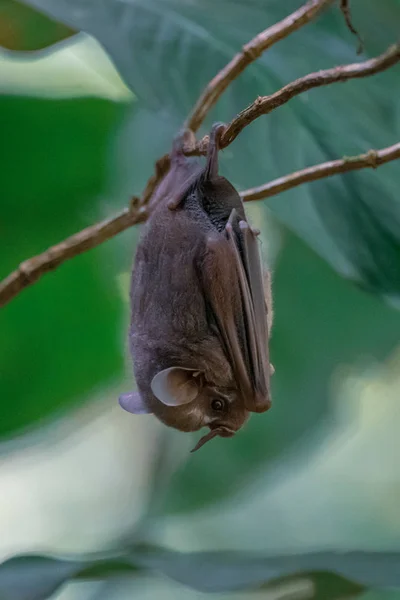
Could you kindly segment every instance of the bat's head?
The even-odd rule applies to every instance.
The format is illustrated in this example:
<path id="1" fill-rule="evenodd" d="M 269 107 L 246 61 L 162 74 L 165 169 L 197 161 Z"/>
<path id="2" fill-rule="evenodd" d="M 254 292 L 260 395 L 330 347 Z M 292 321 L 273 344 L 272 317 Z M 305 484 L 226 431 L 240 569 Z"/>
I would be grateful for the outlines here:
<path id="1" fill-rule="evenodd" d="M 158 402 L 147 409 L 139 393 L 135 392 L 122 395 L 119 401 L 123 409 L 136 414 L 152 412 L 167 425 L 183 431 L 196 431 L 204 427 L 209 427 L 210 431 L 204 436 L 200 440 L 192 451 L 196 451 L 208 441 L 217 436 L 226 437 L 231 437 L 242 427 L 249 417 L 249 413 L 237 389 L 208 384 L 201 373 L 197 371 L 180 367 L 172 367 L 156 373 L 151 382 L 151 390 Z"/>
<path id="2" fill-rule="evenodd" d="M 206 384 L 199 393 L 198 400 L 193 402 L 199 425 L 195 430 L 205 426 L 209 427 L 210 431 L 202 437 L 193 449 L 192 452 L 196 451 L 200 448 L 207 442 L 217 436 L 226 437 L 232 437 L 245 423 L 248 420 L 250 413 L 247 409 L 237 389 L 224 387 L 220 387 Z"/>

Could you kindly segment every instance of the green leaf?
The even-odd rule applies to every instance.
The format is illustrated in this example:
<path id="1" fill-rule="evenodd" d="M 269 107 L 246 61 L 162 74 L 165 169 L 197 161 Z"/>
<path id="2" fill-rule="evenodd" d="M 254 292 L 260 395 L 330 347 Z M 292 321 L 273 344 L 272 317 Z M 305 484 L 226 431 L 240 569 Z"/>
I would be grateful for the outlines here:
<path id="1" fill-rule="evenodd" d="M 27 289 L 0 311 L 0 358 L 1 366 L 0 436 L 10 436 L 48 416 L 57 414 L 74 405 L 96 387 L 121 373 L 123 367 L 121 342 L 117 333 L 122 315 L 121 302 L 109 257 L 105 249 L 100 248 L 75 258 Z M 124 105 L 97 100 L 50 101 L 3 96 L 0 100 L 0 111 L 2 182 L 1 251 L 0 276 L 4 277 L 22 262 L 103 217 L 99 210 L 99 201 L 103 200 L 108 184 L 107 161 L 108 145 L 116 127 L 125 113 Z"/>
<path id="2" fill-rule="evenodd" d="M 294 555 L 262 557 L 248 554 L 224 552 L 181 553 L 157 548 L 142 548 L 138 547 L 126 554 L 113 557 L 93 557 L 84 561 L 59 559 L 54 557 L 22 556 L 12 558 L 0 565 L 0 600 L 43 600 L 69 579 L 103 579 L 127 575 L 149 570 L 161 573 L 176 581 L 201 592 L 224 592 L 248 589 L 268 588 L 293 577 L 307 578 L 315 585 L 313 598 L 321 597 L 321 590 L 326 589 L 326 599 L 355 596 L 365 588 L 400 588 L 400 554 L 387 552 L 326 552 Z"/>
<path id="3" fill-rule="evenodd" d="M 55 21 L 49 18 L 26 5 L 21 3 L 16 0 L 0 0 L 0 46 L 10 50 L 25 51 L 32 51 L 45 48 L 69 37 L 75 33 L 73 29 Z"/>
<path id="4" fill-rule="evenodd" d="M 371 361 L 382 360 L 397 346 L 400 327 L 400 314 L 374 297 L 354 288 L 332 271 L 323 260 L 293 236 L 287 234 L 285 245 L 273 270 L 275 314 L 270 353 L 276 371 L 272 379 L 272 409 L 265 414 L 255 415 L 235 437 L 229 440 L 217 438 L 196 453 L 173 478 L 162 510 L 171 512 L 203 507 L 219 498 L 228 497 L 235 491 L 240 490 L 262 463 L 265 477 L 277 468 L 285 469 L 285 457 L 290 460 L 290 452 L 295 453 L 298 441 L 305 435 L 312 436 L 315 429 L 335 411 L 331 398 L 331 381 L 340 365 L 367 364 Z M 193 433 L 193 444 L 199 435 Z"/>
<path id="5" fill-rule="evenodd" d="M 383 591 L 381 590 L 377 591 L 373 590 L 373 591 L 369 590 L 364 593 L 360 598 L 360 600 L 400 600 L 400 591 L 392 590 Z"/>
<path id="6" fill-rule="evenodd" d="M 128 101 L 133 99 L 133 94 L 123 82 L 109 57 L 95 39 L 85 34 L 81 33 L 65 43 L 39 53 L 18 53 L 5 51 L 0 49 L 0 95 L 12 95 L 57 99 L 64 99 L 76 97 L 96 97 L 116 101 Z"/>
<path id="7" fill-rule="evenodd" d="M 335 268 L 344 276 L 364 287 L 378 293 L 395 297 L 400 289 L 400 280 L 398 271 L 395 267 L 400 257 L 400 206 L 396 192 L 399 182 L 399 165 L 395 162 L 376 170 L 365 170 L 327 179 L 294 189 L 268 201 L 268 205 L 277 217 L 299 234 Z M 373 84 L 373 80 L 366 80 L 349 89 L 347 96 L 336 86 L 310 96 L 306 106 L 299 101 L 292 106 L 301 118 L 302 126 L 296 130 L 304 148 L 302 157 L 293 158 L 288 169 L 288 158 L 278 151 L 274 155 L 274 164 L 279 172 L 290 171 L 345 155 L 357 154 L 371 147 L 383 147 L 394 142 L 393 134 L 396 130 L 396 114 L 393 107 L 381 97 L 381 90 Z M 332 124 L 326 122 L 325 115 L 334 115 L 335 108 L 342 115 L 345 111 L 351 120 L 351 125 L 344 127 L 340 118 L 332 118 L 340 130 L 340 136 L 333 135 Z M 288 128 L 283 115 L 281 120 L 272 121 L 271 128 L 281 137 Z M 380 105 L 383 109 L 375 113 L 375 107 Z M 343 106 L 346 100 L 351 108 Z M 387 86 L 391 80 L 386 78 Z"/>
<path id="8" fill-rule="evenodd" d="M 111 55 L 125 80 L 150 109 L 167 111 L 182 121 L 205 85 L 249 39 L 299 6 L 298 1 L 252 0 L 188 3 L 183 0 L 137 0 L 127 3 L 120 0 L 110 0 L 100 8 L 95 0 L 83 3 L 78 0 L 31 0 L 31 4 L 70 25 L 88 31 L 98 38 Z M 237 187 L 249 187 L 319 162 L 390 145 L 397 141 L 400 133 L 396 102 L 400 91 L 399 67 L 395 66 L 385 74 L 311 91 L 276 112 L 253 123 L 227 153 L 226 168 Z M 400 291 L 400 278 L 395 268 L 400 256 L 400 211 L 397 192 L 400 182 L 400 168 L 388 165 L 370 173 L 351 174 L 297 188 L 265 203 L 281 221 L 301 236 L 342 275 L 383 296 L 396 298 Z M 333 6 L 318 19 L 275 46 L 252 65 L 228 89 L 211 115 L 212 119 L 227 121 L 258 96 L 270 93 L 293 79 L 312 71 L 362 59 L 356 56 L 357 42 L 348 30 L 337 4 Z M 354 20 L 365 41 L 366 52 L 370 54 L 397 40 L 400 5 L 394 0 L 386 0 L 381 3 L 368 1 L 368 11 L 360 0 L 352 2 Z M 140 145 L 139 140 L 133 138 L 132 145 Z"/>
<path id="9" fill-rule="evenodd" d="M 47 598 L 68 580 L 75 578 L 105 578 L 128 571 L 131 576 L 135 571 L 135 567 L 125 561 L 118 559 L 90 561 L 67 560 L 33 555 L 13 558 L 0 565 L 0 600 L 43 600 Z"/>

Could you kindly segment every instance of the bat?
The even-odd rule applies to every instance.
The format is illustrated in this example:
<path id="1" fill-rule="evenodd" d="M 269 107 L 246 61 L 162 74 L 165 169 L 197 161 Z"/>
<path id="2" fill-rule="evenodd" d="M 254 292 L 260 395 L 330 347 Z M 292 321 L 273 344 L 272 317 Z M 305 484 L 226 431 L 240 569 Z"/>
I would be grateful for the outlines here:
<path id="1" fill-rule="evenodd" d="M 272 324 L 271 278 L 269 273 L 263 276 L 256 232 L 247 222 L 242 201 L 237 191 L 228 180 L 218 174 L 219 141 L 224 125 L 216 124 L 211 130 L 205 167 L 183 154 L 184 144 L 191 132 L 185 131 L 175 138 L 172 150 L 170 170 L 156 191 L 152 202 L 153 210 L 142 234 L 135 258 L 130 288 L 131 316 L 129 339 L 138 391 L 122 394 L 118 400 L 122 408 L 134 414 L 152 413 L 166 425 L 187 432 L 207 427 L 211 430 L 199 440 L 192 453 L 216 436 L 231 437 L 242 427 L 252 412 L 261 413 L 271 408 L 270 375 L 275 371 L 269 361 L 268 340 Z"/>

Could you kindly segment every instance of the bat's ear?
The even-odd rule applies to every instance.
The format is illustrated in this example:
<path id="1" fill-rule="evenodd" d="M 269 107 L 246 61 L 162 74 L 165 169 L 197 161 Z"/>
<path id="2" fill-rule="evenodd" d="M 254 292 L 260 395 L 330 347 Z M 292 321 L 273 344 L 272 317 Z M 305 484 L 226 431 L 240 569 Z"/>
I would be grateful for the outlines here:
<path id="1" fill-rule="evenodd" d="M 147 414 L 151 412 L 146 406 L 139 392 L 130 392 L 122 394 L 119 398 L 119 403 L 122 408 L 128 412 L 135 414 Z"/>
<path id="2" fill-rule="evenodd" d="M 168 406 L 177 406 L 191 402 L 197 397 L 200 389 L 199 382 L 195 376 L 200 373 L 193 369 L 188 369 L 180 367 L 171 367 L 157 373 L 152 380 L 151 384 L 151 388 L 155 396 L 164 404 Z"/>

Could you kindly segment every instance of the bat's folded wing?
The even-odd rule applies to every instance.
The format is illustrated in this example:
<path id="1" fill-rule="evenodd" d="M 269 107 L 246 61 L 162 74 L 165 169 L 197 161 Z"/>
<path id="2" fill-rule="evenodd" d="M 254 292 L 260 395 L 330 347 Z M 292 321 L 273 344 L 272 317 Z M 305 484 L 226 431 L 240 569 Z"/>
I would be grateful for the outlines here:
<path id="1" fill-rule="evenodd" d="M 246 221 L 240 220 L 235 210 L 233 210 L 223 235 L 210 236 L 207 242 L 205 260 L 201 270 L 203 281 L 203 288 L 210 315 L 215 323 L 229 359 L 239 388 L 243 395 L 246 407 L 252 412 L 263 412 L 270 407 L 269 386 L 269 363 L 267 318 L 260 259 L 256 237 Z"/>

